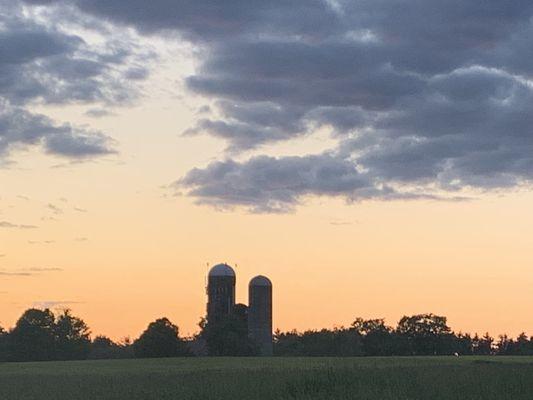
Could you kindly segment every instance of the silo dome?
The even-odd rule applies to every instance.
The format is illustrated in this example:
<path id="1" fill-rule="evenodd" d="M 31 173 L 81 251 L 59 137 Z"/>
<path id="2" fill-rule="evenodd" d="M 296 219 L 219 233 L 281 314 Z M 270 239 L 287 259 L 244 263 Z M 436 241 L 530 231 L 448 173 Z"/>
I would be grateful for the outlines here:
<path id="1" fill-rule="evenodd" d="M 249 285 L 252 286 L 272 286 L 272 284 L 270 280 L 266 277 L 261 275 L 255 277 L 251 280 Z"/>
<path id="2" fill-rule="evenodd" d="M 235 277 L 235 272 L 232 267 L 231 267 L 227 264 L 223 263 L 213 266 L 210 270 L 208 276 L 211 277 L 224 276 Z"/>

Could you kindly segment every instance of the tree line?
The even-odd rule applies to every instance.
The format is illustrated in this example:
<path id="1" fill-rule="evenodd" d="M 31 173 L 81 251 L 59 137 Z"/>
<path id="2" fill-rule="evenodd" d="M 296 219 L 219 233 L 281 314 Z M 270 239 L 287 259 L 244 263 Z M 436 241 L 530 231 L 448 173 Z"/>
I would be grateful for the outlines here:
<path id="1" fill-rule="evenodd" d="M 11 330 L 0 329 L 0 361 L 33 361 L 163 357 L 174 357 L 199 355 L 216 356 L 252 356 L 257 354 L 257 348 L 248 336 L 247 327 L 246 308 L 237 305 L 233 313 L 225 318 L 210 322 L 202 318 L 199 325 L 200 331 L 192 337 L 181 337 L 177 326 L 166 318 L 160 318 L 150 323 L 134 342 L 126 338 L 118 343 L 103 335 L 92 337 L 88 326 L 81 318 L 74 316 L 69 309 L 56 313 L 48 309 L 29 309 L 24 312 Z M 488 333 L 482 336 L 455 332 L 448 326 L 446 317 L 430 314 L 419 314 L 411 316 L 404 316 L 395 327 L 388 326 L 383 319 L 367 319 L 357 318 L 349 327 L 315 330 L 282 332 L 278 330 L 274 334 L 274 355 L 279 356 L 407 356 L 442 355 L 533 355 L 533 338 L 523 333 L 514 339 L 502 334 L 495 340 Z"/>

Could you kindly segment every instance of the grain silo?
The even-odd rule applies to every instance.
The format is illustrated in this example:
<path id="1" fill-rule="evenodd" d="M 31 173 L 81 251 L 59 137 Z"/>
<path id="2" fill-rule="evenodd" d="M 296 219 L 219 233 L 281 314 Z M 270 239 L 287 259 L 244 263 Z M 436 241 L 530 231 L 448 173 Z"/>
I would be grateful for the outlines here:
<path id="1" fill-rule="evenodd" d="M 234 270 L 228 265 L 224 263 L 213 266 L 210 270 L 208 276 L 207 292 L 208 296 L 207 311 L 207 320 L 212 322 L 231 313 L 235 304 L 235 292 L 236 276 Z"/>
<path id="2" fill-rule="evenodd" d="M 260 355 L 269 356 L 273 355 L 272 330 L 272 283 L 266 276 L 256 276 L 250 281 L 249 288 L 248 323 L 249 336 L 255 343 L 258 347 Z"/>

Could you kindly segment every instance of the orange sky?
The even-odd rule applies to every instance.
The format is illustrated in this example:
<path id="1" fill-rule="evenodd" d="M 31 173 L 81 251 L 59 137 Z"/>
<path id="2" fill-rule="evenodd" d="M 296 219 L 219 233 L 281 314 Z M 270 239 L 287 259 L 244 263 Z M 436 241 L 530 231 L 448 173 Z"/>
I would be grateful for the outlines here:
<path id="1" fill-rule="evenodd" d="M 205 307 L 204 281 L 207 263 L 224 261 L 237 266 L 237 300 L 246 303 L 247 281 L 257 273 L 268 275 L 274 283 L 274 326 L 281 329 L 330 327 L 349 323 L 356 317 L 384 317 L 392 325 L 404 314 L 432 312 L 448 316 L 450 325 L 456 330 L 516 334 L 523 330 L 532 333 L 533 317 L 529 311 L 533 306 L 530 290 L 533 280 L 530 251 L 533 243 L 533 216 L 529 211 L 533 194 L 526 192 L 484 195 L 475 200 L 458 202 L 417 201 L 369 202 L 346 204 L 342 201 L 323 198 L 310 199 L 291 215 L 252 215 L 239 210 L 222 212 L 196 205 L 186 196 L 170 197 L 161 186 L 179 175 L 179 168 L 163 174 L 144 168 L 150 160 L 146 154 L 120 164 L 114 161 L 45 169 L 45 175 L 31 165 L 36 162 L 52 165 L 53 161 L 35 154 L 22 159 L 15 169 L 0 170 L 0 179 L 10 191 L 2 196 L 2 220 L 38 226 L 34 229 L 2 228 L 0 233 L 0 266 L 3 271 L 30 272 L 30 276 L 0 276 L 2 283 L 0 311 L 2 325 L 10 327 L 25 308 L 49 302 L 62 302 L 87 321 L 94 333 L 103 333 L 115 338 L 138 335 L 149 321 L 164 315 L 179 325 L 183 334 L 193 333 Z M 170 135 L 168 141 L 178 147 L 180 139 Z M 175 161 L 154 159 L 156 163 L 171 165 Z M 54 213 L 49 203 L 62 210 Z"/>

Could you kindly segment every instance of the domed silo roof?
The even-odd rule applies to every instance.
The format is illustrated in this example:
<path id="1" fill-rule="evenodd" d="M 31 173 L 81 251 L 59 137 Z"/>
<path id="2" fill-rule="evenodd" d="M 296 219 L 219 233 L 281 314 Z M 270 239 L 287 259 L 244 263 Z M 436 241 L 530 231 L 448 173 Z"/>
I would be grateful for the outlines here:
<path id="1" fill-rule="evenodd" d="M 251 280 L 249 285 L 252 286 L 272 286 L 272 285 L 271 281 L 267 277 L 260 275 L 258 275 Z"/>
<path id="2" fill-rule="evenodd" d="M 228 264 L 222 263 L 214 266 L 210 269 L 209 273 L 209 277 L 224 276 L 235 277 L 235 272 L 232 267 L 231 268 Z"/>

